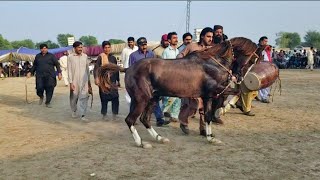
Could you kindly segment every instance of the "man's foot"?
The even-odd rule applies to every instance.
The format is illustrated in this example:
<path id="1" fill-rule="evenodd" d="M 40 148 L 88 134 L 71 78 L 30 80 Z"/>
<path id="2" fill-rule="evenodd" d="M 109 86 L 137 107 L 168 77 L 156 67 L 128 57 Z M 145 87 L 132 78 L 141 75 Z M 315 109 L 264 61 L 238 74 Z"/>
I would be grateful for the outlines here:
<path id="1" fill-rule="evenodd" d="M 43 101 L 43 97 L 40 97 L 39 101 L 39 105 L 42 105 Z"/>
<path id="2" fill-rule="evenodd" d="M 113 120 L 117 120 L 117 114 L 112 114 L 112 118 Z"/>
<path id="3" fill-rule="evenodd" d="M 107 115 L 105 114 L 102 115 L 102 120 L 106 121 L 107 119 Z"/>
<path id="4" fill-rule="evenodd" d="M 206 137 L 206 131 L 204 130 L 200 130 L 200 135 Z"/>
<path id="5" fill-rule="evenodd" d="M 52 108 L 51 104 L 49 103 L 47 104 L 46 105 L 47 108 Z"/>
<path id="6" fill-rule="evenodd" d="M 259 97 L 257 96 L 256 95 L 255 100 L 260 101 L 261 101 Z"/>
<path id="7" fill-rule="evenodd" d="M 76 112 L 72 112 L 72 118 L 77 118 L 77 116 Z"/>
<path id="8" fill-rule="evenodd" d="M 173 122 L 178 122 L 178 119 L 174 118 L 170 118 L 170 121 Z"/>
<path id="9" fill-rule="evenodd" d="M 246 112 L 244 112 L 244 115 L 251 116 L 255 116 L 255 114 L 250 111 Z"/>
<path id="10" fill-rule="evenodd" d="M 214 118 L 212 122 L 216 124 L 222 124 L 220 125 L 224 124 L 221 118 L 220 117 L 218 118 Z"/>
<path id="11" fill-rule="evenodd" d="M 189 135 L 189 129 L 187 125 L 180 124 L 180 127 L 183 132 L 187 135 Z"/>
<path id="12" fill-rule="evenodd" d="M 160 127 L 170 124 L 170 121 L 162 120 L 164 119 L 160 119 L 158 120 L 157 121 L 156 126 L 159 127 Z"/>
<path id="13" fill-rule="evenodd" d="M 88 122 L 89 121 L 84 115 L 80 118 L 82 122 Z"/>
<path id="14" fill-rule="evenodd" d="M 266 99 L 262 99 L 261 102 L 264 103 L 270 103 L 270 101 Z"/>

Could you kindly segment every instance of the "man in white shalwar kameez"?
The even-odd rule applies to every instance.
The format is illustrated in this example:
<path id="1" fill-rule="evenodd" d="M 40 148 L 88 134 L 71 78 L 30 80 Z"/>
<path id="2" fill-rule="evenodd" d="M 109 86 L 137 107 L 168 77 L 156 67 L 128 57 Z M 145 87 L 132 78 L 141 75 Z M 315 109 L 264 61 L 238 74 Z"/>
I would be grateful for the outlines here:
<path id="1" fill-rule="evenodd" d="M 68 57 L 66 56 L 68 56 L 68 52 L 66 52 L 68 51 L 64 52 L 62 57 L 60 57 L 59 61 L 61 70 L 62 72 L 62 76 L 64 80 L 65 86 L 68 86 L 69 84 L 68 80 L 67 61 Z"/>
<path id="2" fill-rule="evenodd" d="M 86 54 L 82 53 L 82 49 L 83 47 L 81 42 L 77 41 L 73 44 L 73 45 L 75 52 L 75 53 L 70 54 L 68 57 L 68 80 L 70 84 L 70 104 L 72 112 L 72 117 L 75 118 L 77 117 L 77 105 L 79 101 L 79 114 L 81 118 L 81 120 L 86 121 L 87 121 L 86 117 L 85 116 L 87 108 L 89 96 L 89 93 L 92 93 L 92 89 L 90 81 L 89 65 L 89 61 Z"/>

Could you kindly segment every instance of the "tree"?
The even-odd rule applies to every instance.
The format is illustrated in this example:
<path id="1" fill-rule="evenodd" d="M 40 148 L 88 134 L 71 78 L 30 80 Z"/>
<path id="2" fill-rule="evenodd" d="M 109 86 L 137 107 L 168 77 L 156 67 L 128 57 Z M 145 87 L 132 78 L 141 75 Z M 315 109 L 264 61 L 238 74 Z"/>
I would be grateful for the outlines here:
<path id="1" fill-rule="evenodd" d="M 68 34 L 58 34 L 57 37 L 57 41 L 61 47 L 65 47 L 68 46 L 68 37 L 74 37 L 74 35 L 70 34 L 66 33 Z"/>
<path id="2" fill-rule="evenodd" d="M 11 44 L 8 40 L 3 38 L 1 34 L 0 35 L 0 49 L 2 50 L 13 49 L 12 45 Z"/>
<path id="3" fill-rule="evenodd" d="M 30 39 L 26 39 L 24 40 L 16 41 L 12 41 L 11 44 L 13 48 L 17 49 L 21 47 L 26 47 L 32 49 L 36 48 L 35 47 L 35 43 Z"/>
<path id="4" fill-rule="evenodd" d="M 47 44 L 49 49 L 59 48 L 59 45 L 58 44 L 51 41 L 52 40 L 46 40 L 48 41 L 44 41 L 36 43 L 36 49 L 39 49 L 40 48 L 40 44 Z"/>
<path id="5" fill-rule="evenodd" d="M 318 49 L 320 49 L 320 32 L 315 31 L 311 31 L 309 30 L 304 37 L 305 43 Z"/>
<path id="6" fill-rule="evenodd" d="M 295 47 L 301 43 L 301 39 L 299 34 L 295 32 L 291 33 L 292 32 L 281 32 L 277 33 L 276 45 L 280 46 L 280 48 L 289 48 L 291 49 Z"/>
<path id="7" fill-rule="evenodd" d="M 126 42 L 120 39 L 111 39 L 109 40 L 110 44 L 121 44 Z"/>
<path id="8" fill-rule="evenodd" d="M 97 45 L 98 43 L 97 38 L 93 36 L 87 35 L 89 36 L 84 36 L 80 37 L 79 41 L 80 40 L 85 46 L 90 46 Z"/>

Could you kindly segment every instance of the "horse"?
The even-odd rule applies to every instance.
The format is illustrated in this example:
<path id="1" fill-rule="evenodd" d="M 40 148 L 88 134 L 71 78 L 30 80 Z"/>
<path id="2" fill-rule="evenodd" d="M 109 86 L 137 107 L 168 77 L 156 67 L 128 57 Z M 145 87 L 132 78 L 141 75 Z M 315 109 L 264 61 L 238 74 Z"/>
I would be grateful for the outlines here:
<path id="1" fill-rule="evenodd" d="M 140 115 L 140 120 L 150 134 L 157 142 L 168 143 L 169 139 L 161 136 L 155 131 L 151 125 L 150 120 L 153 109 L 161 96 L 165 96 L 185 98 L 190 97 L 196 98 L 200 97 L 203 99 L 205 115 L 207 140 L 215 145 L 223 143 L 212 135 L 211 124 L 213 115 L 212 108 L 212 98 L 222 93 L 227 89 L 227 85 L 232 74 L 230 70 L 235 62 L 237 64 L 236 71 L 240 72 L 241 68 L 251 59 L 256 57 L 255 52 L 258 46 L 248 38 L 238 37 L 213 46 L 205 50 L 193 53 L 183 58 L 172 60 L 165 60 L 158 58 L 146 58 L 139 61 L 134 64 L 125 71 L 125 86 L 127 91 L 131 98 L 130 111 L 125 120 L 131 132 L 137 146 L 145 148 L 152 148 L 150 143 L 142 141 L 134 125 Z M 110 64 L 99 68 L 98 75 L 102 84 L 101 89 L 106 92 L 110 91 L 113 87 L 108 78 L 111 73 L 121 70 L 120 67 Z"/>

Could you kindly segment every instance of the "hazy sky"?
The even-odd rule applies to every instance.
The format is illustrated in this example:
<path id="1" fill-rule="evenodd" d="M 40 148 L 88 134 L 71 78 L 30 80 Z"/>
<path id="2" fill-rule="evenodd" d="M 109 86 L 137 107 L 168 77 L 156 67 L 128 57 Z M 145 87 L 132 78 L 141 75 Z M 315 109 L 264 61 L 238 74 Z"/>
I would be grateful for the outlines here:
<path id="1" fill-rule="evenodd" d="M 0 34 L 10 41 L 30 38 L 35 41 L 47 40 L 49 39 L 55 41 L 58 33 L 69 33 L 73 34 L 78 38 L 83 35 L 92 35 L 97 37 L 99 42 L 113 38 L 125 39 L 129 36 L 139 37 L 144 35 L 148 40 L 159 41 L 162 34 L 172 31 L 176 31 L 180 38 L 185 31 L 186 9 L 186 1 L 133 1 L 129 2 L 123 1 L 114 2 L 109 1 L 101 2 L 84 1 L 78 2 L 51 2 L 20 2 L 0 2 Z M 191 15 L 190 30 L 193 35 L 194 28 L 212 27 L 216 24 L 220 24 L 224 26 L 224 31 L 230 38 L 242 36 L 256 41 L 262 36 L 268 36 L 271 45 L 275 44 L 276 33 L 281 31 L 298 32 L 301 36 L 302 40 L 307 30 L 320 30 L 320 2 L 314 1 L 285 1 L 281 2 L 273 1 L 258 1 L 254 2 L 236 1 L 232 2 L 212 1 L 191 1 Z"/>

